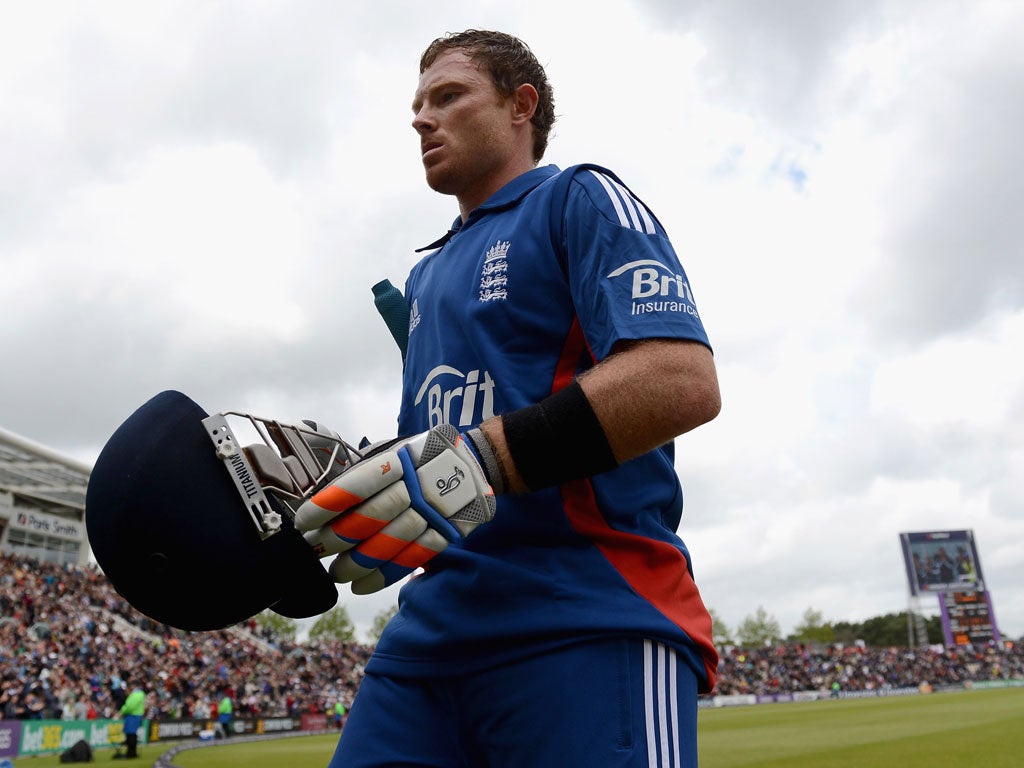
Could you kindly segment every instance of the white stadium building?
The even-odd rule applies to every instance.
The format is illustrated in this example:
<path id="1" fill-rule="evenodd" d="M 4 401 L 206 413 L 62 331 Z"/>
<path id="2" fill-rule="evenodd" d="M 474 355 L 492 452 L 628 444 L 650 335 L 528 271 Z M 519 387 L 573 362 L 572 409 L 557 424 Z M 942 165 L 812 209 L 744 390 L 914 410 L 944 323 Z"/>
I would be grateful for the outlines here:
<path id="1" fill-rule="evenodd" d="M 62 564 L 86 564 L 90 559 L 84 517 L 86 489 L 91 467 L 20 436 L 0 428 L 0 551 L 30 556 L 41 561 Z"/>

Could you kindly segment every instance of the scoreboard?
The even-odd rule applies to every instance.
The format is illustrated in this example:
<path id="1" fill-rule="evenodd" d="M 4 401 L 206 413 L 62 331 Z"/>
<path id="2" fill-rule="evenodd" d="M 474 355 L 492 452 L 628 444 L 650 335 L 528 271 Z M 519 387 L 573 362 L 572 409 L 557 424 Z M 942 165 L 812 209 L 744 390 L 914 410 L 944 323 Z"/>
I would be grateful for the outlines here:
<path id="1" fill-rule="evenodd" d="M 999 641 L 998 631 L 995 627 L 990 606 L 988 592 L 979 590 L 967 592 L 948 592 L 943 595 L 940 605 L 942 613 L 947 645 L 984 644 L 993 640 Z"/>
<path id="2" fill-rule="evenodd" d="M 1002 642 L 993 608 L 991 595 L 986 589 L 973 530 L 963 529 L 899 533 L 911 600 L 930 594 L 936 595 L 940 609 L 944 643 L 948 647 Z M 926 640 L 918 637 L 917 642 Z"/>

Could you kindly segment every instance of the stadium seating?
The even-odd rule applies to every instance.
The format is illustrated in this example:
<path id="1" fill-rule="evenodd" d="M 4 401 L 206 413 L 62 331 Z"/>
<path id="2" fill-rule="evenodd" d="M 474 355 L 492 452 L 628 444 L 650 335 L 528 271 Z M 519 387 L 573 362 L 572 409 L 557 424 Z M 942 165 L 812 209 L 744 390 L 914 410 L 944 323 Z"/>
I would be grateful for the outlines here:
<path id="1" fill-rule="evenodd" d="M 206 717 L 227 688 L 236 702 L 236 716 L 280 716 L 327 711 L 339 697 L 350 703 L 372 648 L 363 644 L 322 641 L 310 643 L 284 642 L 272 636 L 261 636 L 255 622 L 218 632 L 186 633 L 157 624 L 130 608 L 97 569 L 41 563 L 11 554 L 0 555 L 0 719 L 80 719 L 116 717 L 125 695 L 123 680 L 142 673 L 151 691 L 149 718 Z"/>
<path id="2" fill-rule="evenodd" d="M 187 633 L 159 625 L 130 608 L 97 569 L 43 563 L 4 553 L 0 557 L 0 719 L 82 719 L 116 717 L 126 692 L 123 680 L 141 675 L 151 692 L 148 719 L 207 718 L 226 688 L 232 693 L 236 717 L 278 717 L 327 712 L 338 698 L 351 705 L 372 646 L 334 641 L 290 642 L 262 632 L 254 621 L 219 632 Z M 786 645 L 752 649 L 722 648 L 717 693 L 767 695 L 812 690 L 830 690 L 836 682 L 844 690 L 960 685 L 974 681 L 1024 678 L 1024 653 L 1019 642 L 1011 647 L 913 649 Z"/>

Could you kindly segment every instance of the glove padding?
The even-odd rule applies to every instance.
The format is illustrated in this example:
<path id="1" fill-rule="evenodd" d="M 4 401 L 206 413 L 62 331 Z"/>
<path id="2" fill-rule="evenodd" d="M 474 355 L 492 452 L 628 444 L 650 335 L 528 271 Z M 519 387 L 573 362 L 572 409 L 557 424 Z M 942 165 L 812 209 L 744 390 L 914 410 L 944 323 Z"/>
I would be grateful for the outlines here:
<path id="1" fill-rule="evenodd" d="M 351 466 L 299 507 L 294 523 L 321 557 L 339 553 L 329 569 L 336 582 L 352 582 L 353 593 L 368 594 L 393 584 L 433 558 L 453 542 L 457 542 L 494 516 L 496 505 L 493 491 L 467 439 L 452 425 L 443 424 L 413 438 L 397 442 Z"/>

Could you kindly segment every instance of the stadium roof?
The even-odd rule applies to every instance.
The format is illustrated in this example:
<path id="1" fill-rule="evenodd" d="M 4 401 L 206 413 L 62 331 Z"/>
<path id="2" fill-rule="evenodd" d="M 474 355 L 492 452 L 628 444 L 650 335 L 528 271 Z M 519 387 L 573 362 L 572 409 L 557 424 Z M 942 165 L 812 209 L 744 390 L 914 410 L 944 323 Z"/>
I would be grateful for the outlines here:
<path id="1" fill-rule="evenodd" d="M 80 519 L 85 507 L 86 488 L 91 467 L 6 430 L 0 428 L 0 490 L 52 514 Z"/>

